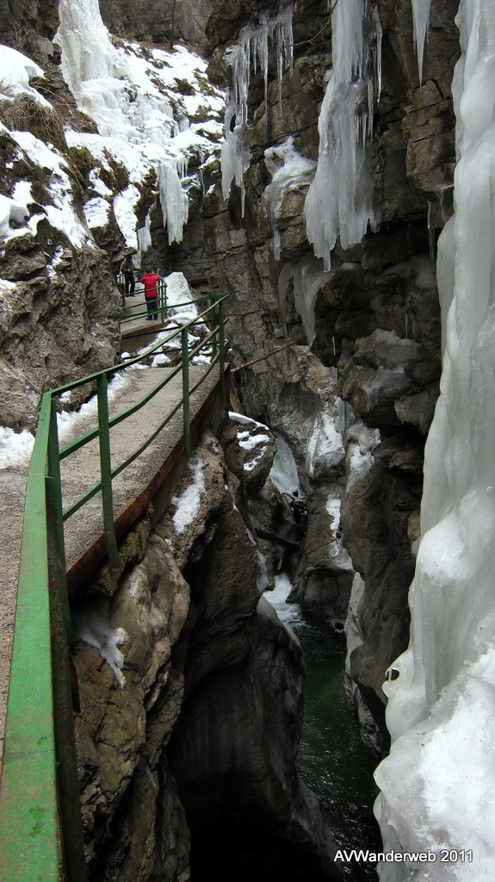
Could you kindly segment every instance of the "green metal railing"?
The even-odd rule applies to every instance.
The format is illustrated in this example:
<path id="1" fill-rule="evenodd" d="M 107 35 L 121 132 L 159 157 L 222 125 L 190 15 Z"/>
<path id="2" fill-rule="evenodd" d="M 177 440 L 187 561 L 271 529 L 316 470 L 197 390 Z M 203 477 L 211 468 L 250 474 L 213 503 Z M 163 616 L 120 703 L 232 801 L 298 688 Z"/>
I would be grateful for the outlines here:
<path id="1" fill-rule="evenodd" d="M 87 882 L 84 854 L 69 669 L 70 619 L 66 578 L 64 523 L 94 496 L 101 492 L 104 529 L 110 568 L 119 566 L 119 553 L 115 531 L 112 480 L 139 457 L 182 407 L 185 452 L 191 454 L 190 397 L 218 364 L 222 394 L 225 401 L 225 297 L 219 297 L 200 314 L 137 357 L 44 393 L 27 484 L 16 615 L 9 688 L 2 780 L 0 794 L 0 880 L 10 882 Z M 108 378 L 147 358 L 180 334 L 181 342 L 181 363 L 135 404 L 117 416 L 109 417 Z M 182 372 L 182 398 L 124 462 L 112 469 L 111 458 L 110 429 L 141 409 L 177 374 Z M 99 425 L 61 448 L 58 442 L 56 397 L 88 383 L 96 383 Z M 100 445 L 100 479 L 63 510 L 60 463 L 97 437 Z M 209 367 L 191 388 L 188 362 L 211 342 L 213 355 Z M 209 327 L 207 335 L 189 351 L 189 334 L 192 327 L 203 320 Z"/>

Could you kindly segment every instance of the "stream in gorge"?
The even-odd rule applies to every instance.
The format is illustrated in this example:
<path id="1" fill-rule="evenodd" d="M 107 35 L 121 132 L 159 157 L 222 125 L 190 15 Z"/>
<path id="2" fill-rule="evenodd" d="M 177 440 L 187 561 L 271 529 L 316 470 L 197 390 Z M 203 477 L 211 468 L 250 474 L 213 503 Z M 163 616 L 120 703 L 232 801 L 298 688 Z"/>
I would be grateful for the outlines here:
<path id="1" fill-rule="evenodd" d="M 338 847 L 348 850 L 354 848 L 380 850 L 379 830 L 373 816 L 373 804 L 376 793 L 373 778 L 373 771 L 376 763 L 361 741 L 358 726 L 346 695 L 344 685 L 346 646 L 344 633 L 337 632 L 329 621 L 314 618 L 302 611 L 299 605 L 285 603 L 291 587 L 287 575 L 276 576 L 275 590 L 265 593 L 266 598 L 276 610 L 280 619 L 293 630 L 300 642 L 304 653 L 306 672 L 304 727 L 299 756 L 299 767 L 304 779 L 319 798 L 330 828 L 334 834 Z M 355 863 L 344 866 L 345 878 L 354 882 L 370 882 L 377 879 L 375 867 Z"/>

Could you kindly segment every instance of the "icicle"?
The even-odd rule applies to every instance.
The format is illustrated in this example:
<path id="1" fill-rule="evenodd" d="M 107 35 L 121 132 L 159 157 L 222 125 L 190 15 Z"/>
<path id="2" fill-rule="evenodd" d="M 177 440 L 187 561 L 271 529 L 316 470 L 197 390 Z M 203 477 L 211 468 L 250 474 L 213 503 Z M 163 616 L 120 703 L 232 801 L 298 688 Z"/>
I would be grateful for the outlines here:
<path id="1" fill-rule="evenodd" d="M 422 73 L 423 67 L 424 51 L 430 14 L 431 0 L 411 0 L 413 19 L 414 35 L 414 39 L 417 55 L 419 80 L 422 84 Z"/>
<path id="2" fill-rule="evenodd" d="M 222 190 L 224 199 L 228 198 L 233 180 L 241 188 L 242 214 L 244 214 L 244 175 L 249 167 L 250 159 L 250 129 L 248 121 L 248 98 L 251 70 L 252 65 L 255 73 L 259 70 L 264 77 L 265 103 L 267 103 L 268 87 L 269 42 L 274 42 L 277 56 L 277 75 L 280 99 L 284 71 L 292 68 L 293 56 L 292 15 L 293 7 L 291 3 L 282 9 L 275 18 L 269 19 L 266 13 L 261 14 L 259 26 L 252 28 L 245 28 L 241 31 L 239 44 L 228 50 L 223 59 L 232 70 L 233 88 L 230 93 L 225 117 L 224 134 L 225 138 L 222 148 L 221 158 L 222 174 Z"/>
<path id="3" fill-rule="evenodd" d="M 305 209 L 307 237 L 312 244 L 316 256 L 323 258 L 325 270 L 330 270 L 331 252 L 339 235 L 343 248 L 359 243 L 370 225 L 375 230 L 378 223 L 372 208 L 372 184 L 366 170 L 365 149 L 367 138 L 372 136 L 374 101 L 381 88 L 381 46 L 382 30 L 377 10 L 371 11 L 366 0 L 348 0 L 335 6 L 332 15 L 332 43 L 334 67 L 330 75 L 319 118 L 320 143 L 317 171 L 306 198 Z"/>
<path id="4" fill-rule="evenodd" d="M 376 96 L 379 101 L 382 88 L 382 43 L 383 31 L 379 15 L 378 7 L 375 7 L 373 11 L 374 32 L 376 37 L 376 42 L 374 50 L 374 70 L 376 85 Z"/>
<path id="5" fill-rule="evenodd" d="M 286 264 L 281 271 L 279 278 L 279 301 L 282 314 L 286 311 L 288 298 L 287 293 L 290 281 L 293 281 L 294 301 L 294 306 L 302 321 L 306 334 L 308 345 L 312 345 L 315 334 L 315 306 L 319 290 L 329 277 L 321 268 L 320 262 L 310 255 L 306 255 L 296 264 Z"/>
<path id="6" fill-rule="evenodd" d="M 427 207 L 427 229 L 429 249 L 429 255 L 431 260 L 434 261 L 435 259 L 435 228 L 432 222 L 432 216 L 433 202 L 428 200 Z"/>
<path id="7" fill-rule="evenodd" d="M 163 218 L 163 226 L 167 228 L 169 243 L 182 241 L 184 227 L 187 222 L 189 202 L 187 194 L 182 188 L 180 179 L 176 169 L 168 165 L 162 165 L 159 169 L 158 180 Z"/>
<path id="8" fill-rule="evenodd" d="M 333 354 L 334 358 L 336 355 L 336 351 L 335 338 L 336 337 L 332 336 L 332 342 Z"/>

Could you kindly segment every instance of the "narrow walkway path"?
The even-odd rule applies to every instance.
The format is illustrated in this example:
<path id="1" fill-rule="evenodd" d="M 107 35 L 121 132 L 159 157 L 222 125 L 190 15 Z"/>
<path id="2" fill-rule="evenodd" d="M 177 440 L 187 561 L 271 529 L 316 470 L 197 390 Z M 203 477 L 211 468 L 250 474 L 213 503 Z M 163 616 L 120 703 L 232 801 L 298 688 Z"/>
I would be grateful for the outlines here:
<path id="1" fill-rule="evenodd" d="M 12 639 L 20 558 L 25 488 L 29 462 L 21 466 L 0 471 L 1 506 L 0 511 L 0 753 L 2 757 Z M 111 429 L 112 469 L 124 461 L 153 431 L 182 396 L 182 380 L 179 374 L 140 411 Z M 143 454 L 115 479 L 113 490 L 115 514 L 141 491 L 154 476 L 183 433 L 181 408 L 171 421 Z M 62 462 L 62 479 L 64 507 L 100 479 L 99 446 L 96 439 Z M 101 494 L 97 495 L 66 522 L 66 562 L 84 552 L 103 532 Z M 120 381 L 118 391 L 110 397 L 110 417 L 129 408 L 161 381 L 172 368 L 148 368 L 130 369 L 124 382 Z M 80 414 L 69 426 L 61 429 L 61 447 L 96 425 L 96 409 L 89 415 Z M 216 365 L 204 382 L 191 398 L 191 420 L 218 381 L 218 368 Z M 190 386 L 194 385 L 206 371 L 206 367 L 190 365 Z M 130 298 L 138 306 L 143 307 L 144 297 Z M 136 325 L 147 329 L 146 320 L 138 320 Z"/>
<path id="2" fill-rule="evenodd" d="M 5 724 L 13 629 L 14 625 L 22 530 L 24 496 L 27 473 L 27 465 L 23 468 L 0 470 L 0 492 L 1 496 L 0 519 L 0 653 L 0 759 L 3 751 L 4 724 Z"/>
<path id="3" fill-rule="evenodd" d="M 110 430 L 112 469 L 117 467 L 157 428 L 167 414 L 182 397 L 182 376 L 178 374 L 142 409 Z M 182 407 L 160 434 L 141 455 L 115 478 L 112 485 L 115 514 L 147 485 L 183 434 Z M 62 462 L 61 470 L 64 509 L 100 478 L 99 441 L 95 439 Z M 97 494 L 65 523 L 66 557 L 68 562 L 82 552 L 103 533 L 101 494 Z M 131 369 L 125 387 L 109 402 L 110 417 L 135 404 L 166 376 L 172 372 L 172 368 Z M 216 366 L 190 400 L 191 420 L 218 380 L 218 369 Z M 68 443 L 82 433 L 96 427 L 96 417 L 77 427 L 63 443 Z M 194 385 L 206 371 L 205 367 L 190 365 L 190 386 Z"/>

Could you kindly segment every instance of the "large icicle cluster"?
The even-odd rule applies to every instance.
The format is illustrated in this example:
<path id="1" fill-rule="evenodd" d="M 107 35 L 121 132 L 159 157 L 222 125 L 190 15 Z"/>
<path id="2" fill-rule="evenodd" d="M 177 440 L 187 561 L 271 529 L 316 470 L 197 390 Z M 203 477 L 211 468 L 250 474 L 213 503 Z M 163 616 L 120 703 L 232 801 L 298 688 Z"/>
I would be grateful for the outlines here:
<path id="1" fill-rule="evenodd" d="M 116 217 L 128 244 L 134 247 L 150 242 L 146 227 L 136 237 L 134 207 L 140 196 L 139 186 L 152 168 L 157 173 L 163 216 L 170 241 L 180 241 L 188 218 L 187 173 L 187 157 L 194 154 L 206 157 L 217 149 L 204 135 L 208 126 L 215 140 L 222 129 L 214 119 L 224 108 L 223 96 L 219 90 L 209 89 L 213 94 L 205 95 L 202 85 L 207 63 L 182 47 L 169 52 L 153 47 L 143 51 L 140 45 L 125 41 L 113 43 L 101 17 L 98 0 L 60 0 L 59 9 L 60 24 L 56 39 L 62 49 L 62 72 L 81 109 L 97 123 L 99 135 L 66 132 L 69 145 L 87 148 L 105 168 L 110 157 L 126 166 L 131 185 L 113 201 Z M 189 124 L 189 115 L 194 117 L 205 104 L 211 107 L 213 119 L 206 124 Z M 179 96 L 177 81 L 186 80 L 191 84 L 191 95 Z"/>
<path id="2" fill-rule="evenodd" d="M 277 62 L 277 76 L 280 89 L 284 71 L 292 67 L 293 55 L 292 16 L 293 8 L 291 3 L 282 9 L 276 17 L 270 19 L 267 13 L 262 13 L 258 26 L 244 28 L 240 34 L 239 43 L 230 49 L 225 56 L 226 64 L 231 67 L 233 84 L 229 97 L 225 118 L 225 139 L 222 149 L 222 187 L 224 200 L 228 198 L 233 180 L 240 187 L 242 196 L 242 210 L 244 214 L 244 175 L 249 166 L 250 154 L 250 129 L 248 119 L 248 94 L 252 67 L 256 73 L 259 68 L 264 78 L 266 101 L 268 89 L 268 68 L 271 43 L 274 48 Z"/>
<path id="3" fill-rule="evenodd" d="M 320 139 L 318 165 L 315 176 L 306 198 L 305 209 L 307 235 L 317 257 L 323 258 L 326 270 L 330 269 L 331 252 L 339 235 L 343 248 L 359 243 L 369 226 L 376 228 L 377 220 L 372 209 L 372 183 L 366 169 L 365 154 L 366 139 L 372 134 L 374 102 L 381 92 L 381 44 L 382 30 L 377 10 L 371 7 L 367 0 L 346 0 L 335 5 L 332 15 L 332 34 L 333 62 L 318 122 Z"/>
<path id="4" fill-rule="evenodd" d="M 495 877 L 495 851 L 493 837 L 495 826 L 495 622 L 495 467 L 494 463 L 495 419 L 495 14 L 495 5 L 481 0 L 462 0 L 457 20 L 460 31 L 462 55 L 456 67 L 453 88 L 457 119 L 459 156 L 455 174 L 455 215 L 447 224 L 439 241 L 439 282 L 444 332 L 444 358 L 440 397 L 426 447 L 422 529 L 415 577 L 410 593 L 412 628 L 409 650 L 393 665 L 400 670 L 399 678 L 384 685 L 389 695 L 387 721 L 393 740 L 390 756 L 380 764 L 375 776 L 382 792 L 376 805 L 386 849 L 430 850 L 436 860 L 411 866 L 398 863 L 382 866 L 381 882 L 399 882 L 404 878 L 432 882 L 487 882 Z"/>

